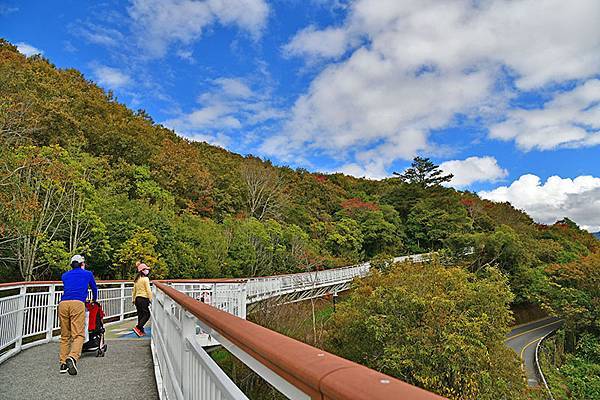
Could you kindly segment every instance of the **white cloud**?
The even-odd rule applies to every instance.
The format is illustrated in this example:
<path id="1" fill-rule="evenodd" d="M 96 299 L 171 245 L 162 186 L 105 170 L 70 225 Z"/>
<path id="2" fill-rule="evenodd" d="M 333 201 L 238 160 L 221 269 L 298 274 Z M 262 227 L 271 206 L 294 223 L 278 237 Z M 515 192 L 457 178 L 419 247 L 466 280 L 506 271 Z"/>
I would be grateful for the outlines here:
<path id="1" fill-rule="evenodd" d="M 0 4 L 0 15 L 5 15 L 16 12 L 20 9 L 17 7 L 12 6 L 4 4 Z"/>
<path id="2" fill-rule="evenodd" d="M 131 78 L 127 75 L 118 69 L 100 65 L 97 66 L 93 67 L 93 71 L 99 84 L 103 86 L 107 87 L 111 89 L 116 89 L 124 87 L 131 83 Z"/>
<path id="3" fill-rule="evenodd" d="M 229 78 L 217 78 L 214 82 L 220 86 L 221 92 L 224 96 L 235 98 L 239 98 L 243 99 L 252 97 L 254 95 L 252 91 L 245 82 L 239 79 Z"/>
<path id="4" fill-rule="evenodd" d="M 264 0 L 207 0 L 203 1 L 185 0 L 133 0 L 128 12 L 133 22 L 133 29 L 137 36 L 139 46 L 147 51 L 148 55 L 152 57 L 160 57 L 164 55 L 170 43 L 177 42 L 188 44 L 200 37 L 205 29 L 216 23 L 224 25 L 236 25 L 256 37 L 260 35 L 265 25 L 270 9 Z"/>
<path id="5" fill-rule="evenodd" d="M 385 169 L 390 166 L 385 163 L 375 160 L 368 163 L 350 163 L 342 165 L 325 172 L 332 173 L 341 173 L 357 177 L 375 180 L 383 179 L 389 176 Z"/>
<path id="6" fill-rule="evenodd" d="M 123 47 L 127 40 L 123 34 L 119 30 L 101 26 L 94 24 L 89 23 L 85 24 L 78 24 L 71 28 L 73 33 L 78 37 L 82 38 L 91 43 L 108 47 L 112 47 L 119 48 Z"/>
<path id="7" fill-rule="evenodd" d="M 195 61 L 193 55 L 193 51 L 188 49 L 180 49 L 176 51 L 176 55 L 180 58 L 191 63 L 194 63 Z"/>
<path id="8" fill-rule="evenodd" d="M 311 6 L 313 5 L 315 6 L 324 7 L 328 9 L 333 12 L 337 10 L 342 10 L 347 8 L 348 7 L 348 3 L 352 2 L 352 0 L 310 0 Z"/>
<path id="9" fill-rule="evenodd" d="M 342 28 L 329 28 L 322 30 L 318 30 L 313 26 L 309 26 L 295 35 L 291 42 L 285 45 L 283 49 L 285 54 L 291 56 L 304 56 L 310 58 L 334 58 L 344 54 L 350 45 L 347 31 Z"/>
<path id="10" fill-rule="evenodd" d="M 564 217 L 568 217 L 577 223 L 583 228 L 593 232 L 600 230 L 600 178 L 591 176 L 579 176 L 574 179 L 552 176 L 543 184 L 537 175 L 528 174 L 522 176 L 509 186 L 503 186 L 490 191 L 483 191 L 478 194 L 483 198 L 499 202 L 508 201 L 516 207 L 522 209 L 532 216 L 535 220 L 542 223 L 551 224 Z"/>
<path id="11" fill-rule="evenodd" d="M 261 148 L 263 152 L 287 161 L 316 151 L 345 158 L 348 164 L 365 165 L 376 162 L 379 155 L 369 151 L 375 146 L 381 148 L 394 147 L 398 150 L 391 157 L 411 158 L 418 149 L 428 148 L 429 131 L 449 126 L 457 114 L 502 116 L 507 107 L 507 99 L 515 93 L 508 89 L 498 90 L 498 84 L 510 71 L 519 90 L 535 90 L 550 84 L 575 79 L 587 79 L 600 71 L 600 25 L 596 22 L 600 11 L 600 2 L 593 0 L 528 0 L 516 1 L 494 0 L 481 1 L 463 0 L 441 2 L 436 0 L 357 0 L 351 6 L 344 25 L 315 30 L 312 26 L 302 30 L 283 48 L 288 55 L 302 55 L 310 61 L 316 58 L 330 57 L 334 60 L 318 74 L 292 108 L 291 117 L 278 136 L 268 139 Z M 350 55 L 341 61 L 337 59 L 344 51 Z M 358 161 L 367 154 L 373 155 L 370 159 Z"/>
<path id="12" fill-rule="evenodd" d="M 176 117 L 163 122 L 164 125 L 189 138 L 224 145 L 229 142 L 223 139 L 226 132 L 254 126 L 263 122 L 280 119 L 283 115 L 282 111 L 274 107 L 269 99 L 268 94 L 258 93 L 252 90 L 248 83 L 239 78 L 223 78 L 213 80 L 211 90 L 200 95 L 198 99 L 200 107 L 188 113 L 182 113 Z M 216 132 L 221 135 L 218 141 L 214 140 Z"/>
<path id="13" fill-rule="evenodd" d="M 500 167 L 496 159 L 490 156 L 483 157 L 470 157 L 464 160 L 452 160 L 444 162 L 440 164 L 440 169 L 447 173 L 455 175 L 449 183 L 448 181 L 449 186 L 460 188 L 466 187 L 476 182 L 494 182 L 506 177 L 509 171 Z"/>
<path id="14" fill-rule="evenodd" d="M 197 141 L 205 142 L 215 146 L 220 146 L 218 147 L 226 148 L 231 145 L 232 139 L 226 134 L 222 132 L 217 132 L 212 134 L 192 133 L 186 136 L 190 139 Z"/>
<path id="15" fill-rule="evenodd" d="M 514 140 L 519 147 L 524 150 L 538 149 L 545 150 L 561 147 L 574 147 L 591 146 L 600 144 L 600 79 L 592 79 L 570 91 L 558 94 L 541 109 L 526 110 L 522 109 L 508 111 L 507 120 L 490 128 L 490 137 L 503 140 Z"/>
<path id="16" fill-rule="evenodd" d="M 16 45 L 19 52 L 28 57 L 38 54 L 43 56 L 43 51 L 38 49 L 35 47 L 29 44 L 22 42 L 16 43 Z"/>

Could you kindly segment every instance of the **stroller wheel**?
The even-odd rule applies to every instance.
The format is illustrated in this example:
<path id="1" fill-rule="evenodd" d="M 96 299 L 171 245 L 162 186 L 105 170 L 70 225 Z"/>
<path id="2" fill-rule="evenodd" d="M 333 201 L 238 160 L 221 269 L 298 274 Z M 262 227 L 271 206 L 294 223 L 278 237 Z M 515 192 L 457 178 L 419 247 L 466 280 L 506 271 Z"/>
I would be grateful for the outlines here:
<path id="1" fill-rule="evenodd" d="M 96 357 L 104 357 L 107 350 L 107 346 L 106 344 L 103 346 L 98 348 Z"/>

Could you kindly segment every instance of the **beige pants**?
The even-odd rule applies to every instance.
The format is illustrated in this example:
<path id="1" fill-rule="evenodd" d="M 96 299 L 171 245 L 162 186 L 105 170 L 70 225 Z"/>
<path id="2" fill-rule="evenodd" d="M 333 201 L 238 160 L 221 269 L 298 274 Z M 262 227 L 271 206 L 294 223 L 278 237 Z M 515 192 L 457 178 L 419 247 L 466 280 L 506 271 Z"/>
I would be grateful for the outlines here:
<path id="1" fill-rule="evenodd" d="M 83 302 L 76 300 L 68 300 L 59 302 L 58 312 L 61 330 L 60 345 L 60 362 L 61 364 L 66 362 L 67 357 L 72 357 L 77 361 L 80 357 L 84 340 L 85 314 L 85 306 Z"/>

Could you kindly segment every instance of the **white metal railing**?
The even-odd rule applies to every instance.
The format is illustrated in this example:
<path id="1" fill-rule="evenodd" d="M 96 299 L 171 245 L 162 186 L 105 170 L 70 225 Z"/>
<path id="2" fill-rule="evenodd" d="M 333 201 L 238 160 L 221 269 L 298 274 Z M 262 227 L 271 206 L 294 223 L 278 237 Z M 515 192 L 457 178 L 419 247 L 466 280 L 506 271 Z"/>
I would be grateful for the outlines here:
<path id="1" fill-rule="evenodd" d="M 358 265 L 333 269 L 267 277 L 249 278 L 246 283 L 247 297 L 247 303 L 252 303 L 274 297 L 283 295 L 294 292 L 307 290 L 325 286 L 347 282 L 352 280 L 357 277 L 362 277 L 367 275 L 370 269 L 370 263 L 366 262 Z M 393 258 L 393 262 L 401 262 L 405 261 L 422 262 L 427 260 L 431 257 L 431 253 L 412 255 Z"/>
<path id="2" fill-rule="evenodd" d="M 370 268 L 369 262 L 353 266 L 313 272 L 245 279 L 236 281 L 213 281 L 209 282 L 193 281 L 169 283 L 176 289 L 196 299 L 241 318 L 246 318 L 247 305 L 259 301 L 291 293 L 331 286 L 350 281 L 356 277 L 365 276 Z M 0 285 L 0 363 L 25 348 L 50 341 L 59 328 L 57 307 L 62 295 L 62 282 L 30 282 Z M 119 281 L 100 281 L 98 285 L 99 291 L 98 300 L 102 305 L 107 319 L 116 318 L 120 321 L 135 314 L 135 308 L 131 302 L 132 283 Z M 421 262 L 429 258 L 429 254 L 414 255 L 394 258 L 395 262 L 410 260 L 417 262 Z M 216 344 L 209 340 L 203 344 Z"/>
<path id="3" fill-rule="evenodd" d="M 169 285 L 195 299 L 229 313 L 245 319 L 248 305 L 260 301 L 296 292 L 300 292 L 338 285 L 352 280 L 357 277 L 367 276 L 371 264 L 367 262 L 353 266 L 300 273 L 232 280 L 195 281 L 191 280 L 185 281 L 164 281 Z M 431 257 L 431 253 L 427 253 L 393 258 L 394 263 L 410 260 L 414 262 L 422 262 L 427 260 Z"/>
<path id="4" fill-rule="evenodd" d="M 185 310 L 162 291 L 154 289 L 154 301 L 152 309 L 152 352 L 155 363 L 158 390 L 161 399 L 248 399 L 243 393 L 229 378 L 203 348 L 204 338 L 200 335 L 198 320 Z M 195 289 L 205 293 L 211 288 L 198 285 Z M 188 289 L 187 294 L 196 294 Z M 183 286 L 180 284 L 172 286 Z"/>
<path id="5" fill-rule="evenodd" d="M 256 278 L 251 278 L 247 280 L 247 301 L 251 303 L 297 291 L 301 291 L 317 287 L 350 281 L 356 277 L 366 275 L 371 267 L 367 262 L 356 266 L 309 272 L 277 276 Z"/>
<path id="6" fill-rule="evenodd" d="M 536 374 L 540 379 L 543 385 L 547 392 L 549 400 L 554 400 L 554 397 L 542 370 L 539 361 L 539 354 L 540 348 L 544 341 L 546 341 L 548 338 L 556 333 L 556 329 L 549 332 L 540 339 L 536 345 L 535 350 L 535 364 Z"/>
<path id="7" fill-rule="evenodd" d="M 33 346 L 49 342 L 59 328 L 58 311 L 58 304 L 62 296 L 62 283 L 54 282 L 30 282 L 0 286 L 0 363 L 24 349 Z M 131 300 L 132 282 L 113 282 L 107 281 L 98 283 L 98 300 L 102 305 L 107 319 L 115 318 L 119 321 L 136 312 Z"/>
<path id="8" fill-rule="evenodd" d="M 247 303 L 246 282 L 216 282 L 206 283 L 198 282 L 194 283 L 174 282 L 169 285 L 195 299 L 219 309 L 242 318 L 246 319 L 246 307 Z"/>
<path id="9" fill-rule="evenodd" d="M 205 332 L 212 336 L 235 357 L 254 371 L 288 398 L 307 400 L 317 398 L 336 400 L 356 400 L 360 399 L 385 400 L 399 398 L 440 400 L 440 397 L 390 377 L 295 340 L 196 301 L 168 285 L 157 283 L 154 287 L 155 300 L 152 311 L 153 315 L 152 350 L 160 399 L 195 400 L 248 399 L 206 352 L 202 345 L 201 332 Z"/>

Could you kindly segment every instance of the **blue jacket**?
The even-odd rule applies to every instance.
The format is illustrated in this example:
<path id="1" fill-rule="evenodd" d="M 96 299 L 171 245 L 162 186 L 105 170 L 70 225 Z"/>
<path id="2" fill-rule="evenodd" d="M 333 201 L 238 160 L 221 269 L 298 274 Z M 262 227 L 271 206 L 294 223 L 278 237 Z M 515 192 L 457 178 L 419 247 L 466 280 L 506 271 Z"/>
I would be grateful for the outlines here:
<path id="1" fill-rule="evenodd" d="M 80 268 L 76 268 L 62 274 L 61 278 L 64 286 L 64 293 L 61 300 L 77 300 L 85 302 L 88 296 L 88 287 L 91 287 L 93 300 L 96 301 L 98 292 L 95 280 L 92 272 Z"/>

